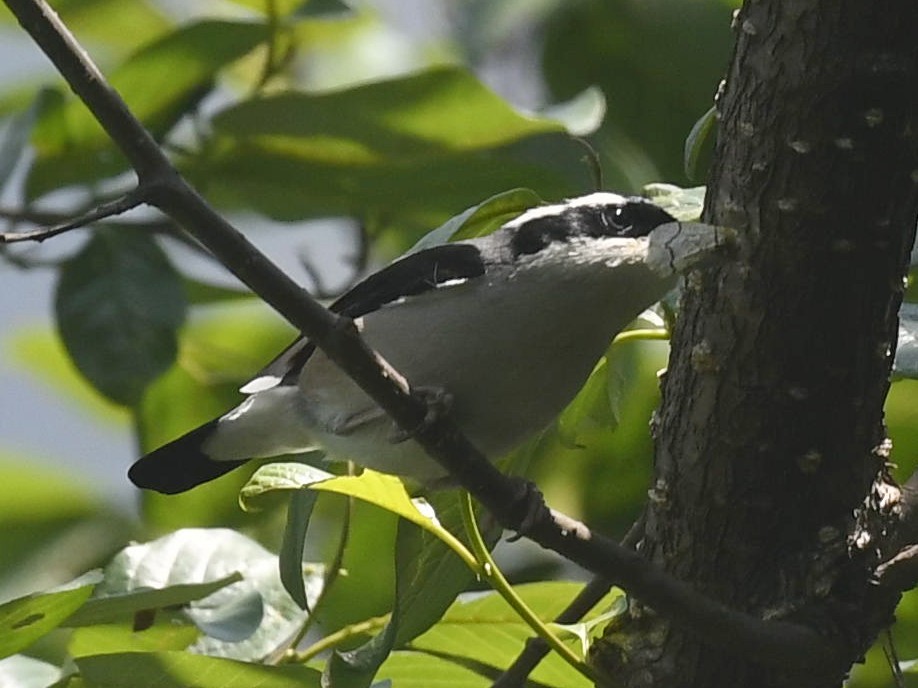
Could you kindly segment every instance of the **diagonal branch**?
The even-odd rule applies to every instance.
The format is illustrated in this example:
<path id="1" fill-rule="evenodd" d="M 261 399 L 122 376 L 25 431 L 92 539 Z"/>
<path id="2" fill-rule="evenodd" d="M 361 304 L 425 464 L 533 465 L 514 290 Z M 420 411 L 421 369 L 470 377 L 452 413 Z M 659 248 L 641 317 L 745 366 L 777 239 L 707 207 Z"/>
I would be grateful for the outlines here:
<path id="1" fill-rule="evenodd" d="M 142 127 L 49 6 L 41 0 L 4 0 L 25 29 L 39 45 L 132 164 L 139 178 L 138 197 L 173 218 L 213 253 L 234 274 L 317 345 L 436 460 L 507 528 L 519 531 L 525 522 L 527 537 L 631 591 L 643 601 L 724 648 L 789 669 L 821 669 L 844 666 L 845 649 L 810 628 L 788 622 L 768 621 L 737 612 L 694 591 L 688 584 L 675 579 L 636 554 L 563 515 L 548 510 L 540 501 L 533 503 L 532 489 L 520 489 L 520 483 L 502 475 L 462 434 L 448 418 L 440 417 L 426 423 L 427 406 L 412 394 L 403 378 L 362 342 L 350 320 L 330 313 L 264 256 L 218 213 L 181 177 L 147 131 Z"/>

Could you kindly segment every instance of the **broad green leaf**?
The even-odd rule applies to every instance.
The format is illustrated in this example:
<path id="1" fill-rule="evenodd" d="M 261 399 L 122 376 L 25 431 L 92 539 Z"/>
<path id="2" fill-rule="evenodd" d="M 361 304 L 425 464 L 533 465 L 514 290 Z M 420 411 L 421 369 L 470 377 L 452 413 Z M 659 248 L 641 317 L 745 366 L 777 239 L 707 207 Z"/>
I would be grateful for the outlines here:
<path id="1" fill-rule="evenodd" d="M 113 401 L 126 405 L 137 405 L 146 386 L 168 368 L 175 358 L 177 347 L 177 330 L 184 318 L 186 303 L 180 280 L 168 259 L 152 238 L 139 232 L 106 230 L 96 232 L 86 246 L 62 267 L 56 290 L 55 304 L 59 333 L 76 366 L 98 390 Z"/>
<path id="2" fill-rule="evenodd" d="M 313 520 L 318 524 L 322 518 L 336 524 L 324 540 L 322 528 L 312 528 L 310 546 L 318 551 L 329 552 L 333 546 L 336 555 L 339 543 L 340 531 L 337 525 L 343 517 L 343 509 L 349 510 L 347 540 L 339 570 L 347 573 L 336 577 L 330 589 L 323 591 L 323 597 L 314 613 L 322 627 L 332 632 L 367 619 L 387 614 L 392 611 L 395 587 L 395 570 L 393 552 L 395 548 L 399 519 L 396 515 L 359 500 L 346 500 L 329 495 L 318 501 Z"/>
<path id="3" fill-rule="evenodd" d="M 159 652 L 155 653 L 131 653 L 109 654 L 82 657 L 75 660 L 81 674 L 92 688 L 196 688 L 226 688 L 230 686 L 266 688 L 319 688 L 319 673 L 308 667 L 296 665 L 270 666 L 196 655 L 183 652 Z"/>
<path id="4" fill-rule="evenodd" d="M 54 592 L 38 593 L 10 601 L 0 606 L 0 658 L 7 657 L 24 649 L 40 638 L 56 628 L 86 601 L 95 587 L 94 582 Z"/>
<path id="5" fill-rule="evenodd" d="M 287 490 L 302 487 L 354 497 L 389 511 L 434 534 L 456 551 L 467 556 L 467 551 L 461 543 L 439 523 L 435 514 L 428 504 L 420 500 L 411 499 L 400 478 L 366 469 L 360 476 L 347 476 L 325 479 L 318 469 L 298 463 L 274 463 L 260 468 L 240 494 L 241 503 L 249 509 L 252 500 L 271 490 Z"/>
<path id="6" fill-rule="evenodd" d="M 245 55 L 266 39 L 269 29 L 261 22 L 202 21 L 184 26 L 140 49 L 109 74 L 110 83 L 123 97 L 134 114 L 155 136 L 162 136 L 212 88 L 212 82 L 222 68 Z M 33 198 L 65 185 L 108 177 L 128 169 L 127 162 L 82 103 L 74 98 L 68 98 L 46 112 L 35 131 L 36 157 L 27 180 L 27 194 Z"/>
<path id="7" fill-rule="evenodd" d="M 465 589 L 474 578 L 472 571 L 438 536 L 404 519 L 400 519 L 396 544 L 396 594 L 389 620 L 383 631 L 361 646 L 351 651 L 335 653 L 326 669 L 326 675 L 334 685 L 349 688 L 361 688 L 369 685 L 380 666 L 395 647 L 400 647 L 435 623 L 460 592 Z M 431 495 L 439 519 L 452 529 L 461 532 L 462 525 L 455 490 Z M 501 531 L 499 526 L 491 535 L 492 545 Z"/>
<path id="8" fill-rule="evenodd" d="M 0 686 L 15 688 L 44 688 L 52 685 L 61 678 L 63 673 L 60 667 L 25 655 L 13 655 L 0 660 Z"/>
<path id="9" fill-rule="evenodd" d="M 589 86 L 569 100 L 551 105 L 541 110 L 540 114 L 545 118 L 561 122 L 572 136 L 584 137 L 594 133 L 602 123 L 607 107 L 605 96 L 600 88 L 596 86 Z"/>
<path id="10" fill-rule="evenodd" d="M 493 684 L 493 678 L 479 674 L 455 661 L 421 652 L 407 651 L 397 651 L 392 653 L 377 672 L 377 681 L 389 680 L 394 688 L 430 688 L 433 684 L 451 688 L 487 688 Z"/>
<path id="11" fill-rule="evenodd" d="M 336 493 L 357 498 L 385 509 L 435 534 L 440 533 L 443 529 L 430 509 L 424 507 L 424 503 L 410 497 L 402 481 L 397 477 L 365 469 L 361 476 L 341 476 L 311 485 L 311 489 Z"/>
<path id="12" fill-rule="evenodd" d="M 530 186 L 542 197 L 551 199 L 580 194 L 591 182 L 581 148 L 562 135 L 546 135 L 525 140 L 499 149 L 441 154 L 421 159 L 395 159 L 369 164 L 351 164 L 346 161 L 310 159 L 288 146 L 270 149 L 258 143 L 239 141 L 220 148 L 209 161 L 206 168 L 191 169 L 198 161 L 189 161 L 184 170 L 190 178 L 207 186 L 209 196 L 215 204 L 227 209 L 249 208 L 281 221 L 333 215 L 370 216 L 400 228 L 422 226 L 429 227 L 444 220 L 453 212 L 508 188 Z M 562 158 L 554 166 L 550 161 L 553 156 Z M 311 179 L 307 187 L 297 180 Z"/>
<path id="13" fill-rule="evenodd" d="M 122 620 L 138 612 L 182 605 L 204 598 L 220 589 L 242 580 L 242 576 L 237 571 L 230 575 L 210 582 L 193 584 L 178 584 L 156 589 L 139 588 L 126 593 L 103 594 L 92 597 L 75 613 L 67 619 L 64 625 L 69 627 L 93 625 Z"/>
<path id="14" fill-rule="evenodd" d="M 918 304 L 903 303 L 899 312 L 899 323 L 898 340 L 893 367 L 893 374 L 897 379 L 905 378 L 918 379 Z"/>
<path id="15" fill-rule="evenodd" d="M 585 429 L 592 429 L 599 425 L 612 428 L 617 424 L 617 418 L 613 411 L 609 394 L 610 374 L 608 357 L 604 356 L 596 365 L 586 383 L 574 399 L 565 409 L 557 420 L 557 430 L 559 439 L 565 447 L 572 448 L 582 447 L 581 435 Z"/>
<path id="16" fill-rule="evenodd" d="M 121 0 L 55 0 L 52 5 L 69 29 L 82 41 L 104 44 L 107 54 L 118 54 L 151 40 L 170 28 L 171 23 L 162 12 L 158 10 L 155 3 L 139 2 L 126 3 Z M 4 5 L 0 5 L 0 17 L 3 21 L 16 22 Z"/>
<path id="17" fill-rule="evenodd" d="M 460 593 L 466 590 L 476 580 L 473 571 L 435 534 L 423 529 L 401 526 L 399 532 L 396 554 L 397 568 L 397 601 L 400 611 L 399 626 L 395 646 L 401 647 L 438 621 Z M 459 539 L 465 544 L 466 537 L 457 490 L 433 492 L 428 498 L 435 509 L 439 523 L 450 532 L 458 534 Z M 491 549 L 497 544 L 503 529 L 491 519 L 479 519 L 486 522 L 479 526 L 486 545 Z"/>
<path id="18" fill-rule="evenodd" d="M 137 629 L 132 623 L 102 624 L 77 628 L 72 631 L 67 646 L 68 653 L 71 657 L 128 652 L 156 652 L 186 649 L 200 637 L 201 631 L 193 624 L 175 614 L 160 611 L 150 617 L 153 626 Z"/>
<path id="19" fill-rule="evenodd" d="M 230 0 L 233 4 L 248 8 L 264 14 L 269 14 L 269 8 L 280 17 L 289 15 L 301 6 L 311 4 L 308 0 Z"/>
<path id="20" fill-rule="evenodd" d="M 241 490 L 239 496 L 240 505 L 247 511 L 258 511 L 266 504 L 272 503 L 271 494 L 279 492 L 299 491 L 316 483 L 334 478 L 334 474 L 328 472 L 310 465 L 297 462 L 273 462 L 260 467 Z"/>
<path id="21" fill-rule="evenodd" d="M 564 447 L 571 449 L 582 449 L 597 430 L 614 432 L 618 426 L 627 389 L 627 372 L 635 367 L 635 342 L 641 340 L 632 340 L 628 343 L 614 342 L 596 365 L 587 381 L 573 401 L 566 407 L 556 422 L 557 435 Z M 645 314 L 638 319 L 643 320 L 649 316 Z"/>
<path id="22" fill-rule="evenodd" d="M 600 146 L 607 188 L 633 189 L 651 178 L 678 179 L 682 174 L 684 137 L 698 117 L 711 103 L 712 88 L 723 77 L 723 66 L 730 50 L 731 36 L 722 28 L 730 13 L 721 2 L 685 2 L 671 0 L 659 2 L 554 2 L 549 20 L 543 26 L 541 72 L 551 93 L 565 99 L 594 84 L 608 96 L 607 111 L 602 128 L 590 138 Z M 618 178 L 611 177 L 615 165 L 625 162 Z M 634 149 L 623 153 L 623 147 Z M 650 163 L 649 171 L 642 161 Z"/>
<path id="23" fill-rule="evenodd" d="M 286 148 L 312 158 L 359 164 L 379 162 L 388 158 L 409 159 L 448 152 L 486 149 L 537 134 L 559 131 L 558 123 L 522 116 L 466 71 L 455 67 L 442 67 L 400 78 L 327 93 L 311 94 L 289 92 L 245 102 L 225 110 L 214 118 L 214 127 L 223 135 L 260 141 L 268 147 Z"/>
<path id="24" fill-rule="evenodd" d="M 464 658 L 483 663 L 501 670 L 506 668 L 520 652 L 526 640 L 532 636 L 532 631 L 498 594 L 490 592 L 465 601 L 457 601 L 436 625 L 410 643 L 411 647 L 458 659 Z M 545 621 L 552 621 L 583 587 L 574 583 L 539 583 L 516 586 L 516 590 L 529 607 Z M 532 679 L 544 685 L 562 688 L 593 685 L 590 681 L 577 672 L 557 656 L 550 655 L 532 673 Z M 597 607 L 601 609 L 609 602 L 604 601 Z"/>
<path id="25" fill-rule="evenodd" d="M 712 106 L 696 121 L 686 139 L 684 150 L 684 169 L 686 177 L 691 180 L 695 180 L 698 170 L 698 165 L 702 151 L 717 123 L 717 116 L 716 107 Z"/>
<path id="26" fill-rule="evenodd" d="M 244 581 L 223 588 L 203 600 L 190 603 L 187 614 L 210 637 L 204 637 L 193 646 L 193 651 L 213 655 L 257 660 L 271 653 L 304 621 L 305 616 L 283 589 L 277 571 L 277 558 L 249 538 L 229 529 L 185 529 L 146 544 L 130 546 L 117 555 L 107 569 L 103 592 L 108 594 L 130 592 L 140 588 L 162 588 L 177 584 L 199 583 L 223 579 L 232 572 L 240 571 Z M 306 584 L 312 598 L 319 593 L 315 586 L 321 585 L 321 572 L 317 571 Z"/>
<path id="27" fill-rule="evenodd" d="M 441 226 L 425 235 L 410 249 L 409 254 L 451 241 L 457 241 L 487 235 L 505 223 L 542 202 L 538 195 L 528 189 L 514 189 L 495 195 L 451 218 Z"/>
<path id="28" fill-rule="evenodd" d="M 699 220 L 704 205 L 705 187 L 682 188 L 671 184 L 661 183 L 652 183 L 644 186 L 642 191 L 645 196 L 672 215 L 679 221 L 687 222 Z"/>
<path id="29" fill-rule="evenodd" d="M 214 121 L 216 137 L 206 165 L 190 159 L 185 170 L 194 179 L 206 180 L 210 199 L 229 208 L 245 205 L 274 218 L 286 220 L 333 214 L 374 215 L 384 218 L 397 217 L 402 224 L 443 220 L 446 211 L 470 205 L 508 188 L 529 186 L 546 199 L 582 192 L 590 183 L 589 167 L 583 163 L 583 148 L 555 122 L 520 115 L 466 72 L 455 68 L 440 68 L 406 77 L 319 94 L 287 93 L 241 104 L 218 115 Z"/>

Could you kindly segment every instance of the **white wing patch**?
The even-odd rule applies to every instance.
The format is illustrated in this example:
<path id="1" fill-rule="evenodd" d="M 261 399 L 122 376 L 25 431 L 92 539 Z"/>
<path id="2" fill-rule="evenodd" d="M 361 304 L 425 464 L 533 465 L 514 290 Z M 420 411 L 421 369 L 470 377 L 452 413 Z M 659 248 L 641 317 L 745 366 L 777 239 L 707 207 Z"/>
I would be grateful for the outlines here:
<path id="1" fill-rule="evenodd" d="M 281 383 L 282 378 L 275 375 L 263 375 L 250 381 L 243 386 L 239 388 L 239 392 L 245 394 L 254 394 L 274 388 Z"/>

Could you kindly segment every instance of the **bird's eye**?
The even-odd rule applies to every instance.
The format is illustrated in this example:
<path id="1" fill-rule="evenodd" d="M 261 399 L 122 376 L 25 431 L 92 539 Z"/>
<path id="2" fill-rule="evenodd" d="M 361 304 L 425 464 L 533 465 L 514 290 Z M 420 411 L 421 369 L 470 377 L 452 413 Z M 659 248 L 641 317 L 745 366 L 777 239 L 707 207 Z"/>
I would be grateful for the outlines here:
<path id="1" fill-rule="evenodd" d="M 630 211 L 623 207 L 618 207 L 611 213 L 608 216 L 609 223 L 614 230 L 621 231 L 628 230 L 633 224 Z"/>

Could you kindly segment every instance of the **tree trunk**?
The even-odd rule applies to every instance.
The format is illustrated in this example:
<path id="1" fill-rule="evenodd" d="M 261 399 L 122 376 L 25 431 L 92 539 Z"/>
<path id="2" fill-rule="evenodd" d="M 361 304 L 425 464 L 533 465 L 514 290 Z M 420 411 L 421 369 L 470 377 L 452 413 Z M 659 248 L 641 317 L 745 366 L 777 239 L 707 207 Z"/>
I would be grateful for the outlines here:
<path id="1" fill-rule="evenodd" d="M 911 0 L 748 0 L 735 19 L 737 42 L 727 78 L 718 97 L 719 134 L 709 179 L 705 220 L 737 229 L 741 237 L 735 255 L 717 267 L 688 276 L 656 426 L 656 464 L 642 553 L 702 592 L 762 618 L 783 618 L 809 624 L 843 644 L 853 664 L 892 615 L 896 594 L 877 595 L 870 582 L 888 527 L 894 523 L 898 490 L 889 483 L 883 408 L 897 335 L 897 316 L 918 207 L 918 159 L 916 109 L 918 93 L 918 4 Z M 601 652 L 629 686 L 838 686 L 849 667 L 826 667 L 795 677 L 703 644 L 693 631 L 672 626 L 648 610 L 635 610 L 633 631 L 622 649 L 622 633 Z"/>

